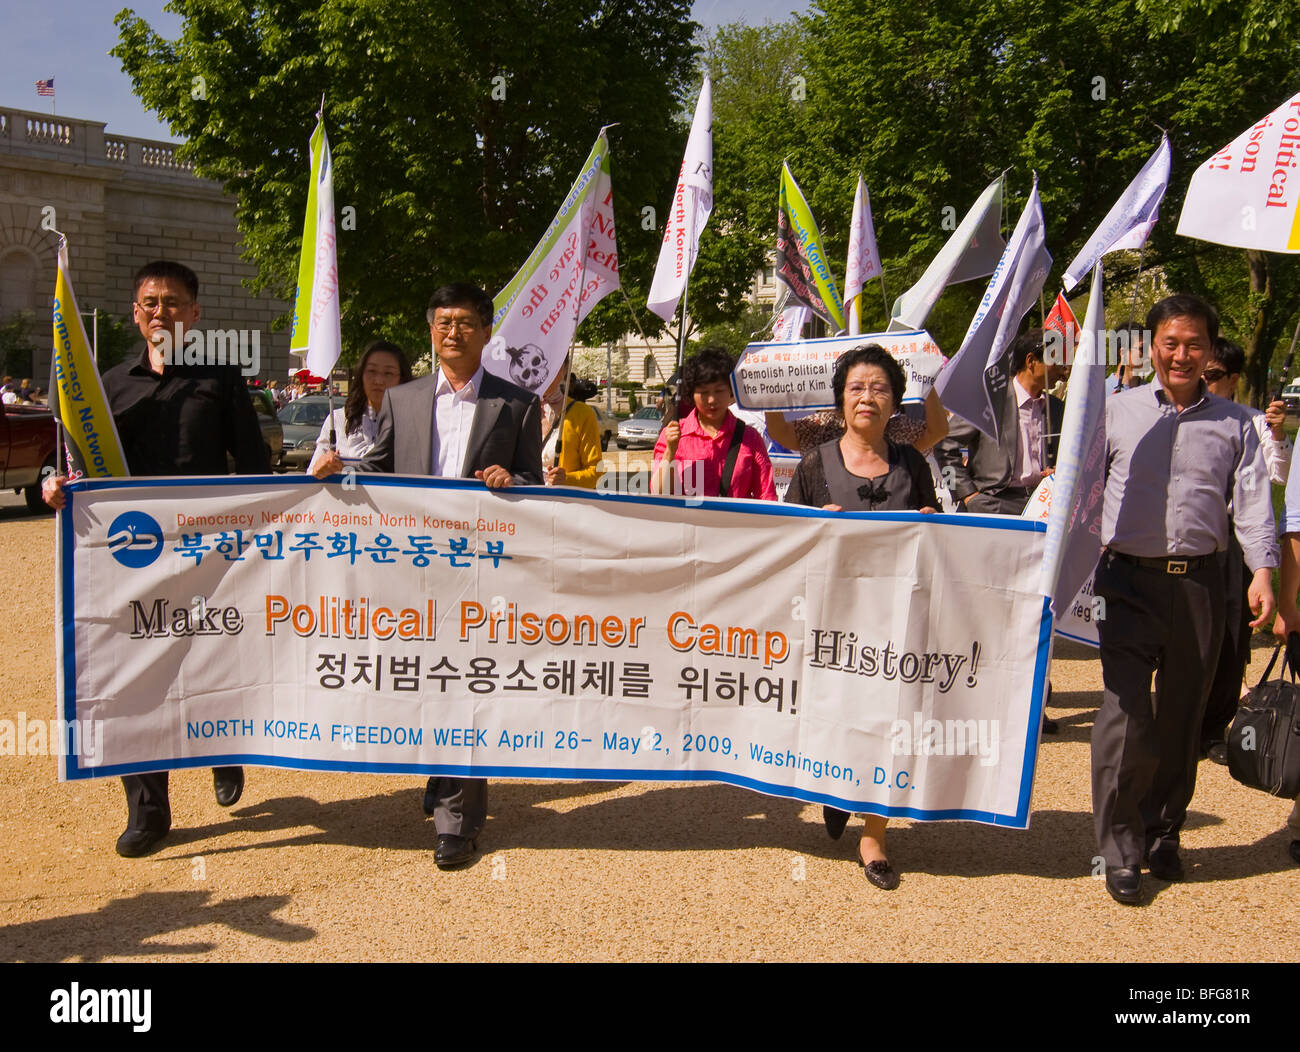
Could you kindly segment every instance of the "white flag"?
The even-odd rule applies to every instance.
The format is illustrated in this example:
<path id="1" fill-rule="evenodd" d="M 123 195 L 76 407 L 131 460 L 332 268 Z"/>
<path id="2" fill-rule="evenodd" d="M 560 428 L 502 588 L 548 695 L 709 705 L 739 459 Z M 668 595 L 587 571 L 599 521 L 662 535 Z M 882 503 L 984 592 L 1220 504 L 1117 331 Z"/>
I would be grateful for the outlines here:
<path id="1" fill-rule="evenodd" d="M 603 128 L 582 168 L 539 243 L 513 278 L 495 297 L 492 333 L 483 356 L 484 369 L 540 395 L 545 392 L 564 361 L 577 327 L 599 300 L 619 287 L 619 279 L 608 142 Z"/>
<path id="2" fill-rule="evenodd" d="M 1011 381 L 1011 346 L 1023 317 L 1035 302 L 1051 267 L 1051 255 L 1046 251 L 1044 223 L 1036 176 L 1032 192 L 968 329 L 960 349 L 939 375 L 935 386 L 945 407 L 996 441 L 1000 438 L 1002 411 Z"/>
<path id="3" fill-rule="evenodd" d="M 699 239 L 713 207 L 712 172 L 712 112 L 710 79 L 707 75 L 703 81 L 660 252 L 647 303 L 647 308 L 668 322 L 672 318 L 698 254 Z"/>
<path id="4" fill-rule="evenodd" d="M 332 183 L 332 159 L 327 137 L 322 129 L 321 160 L 316 191 L 315 259 L 308 330 L 308 345 L 304 366 L 310 374 L 327 380 L 341 353 L 341 333 L 334 202 Z"/>
<path id="5" fill-rule="evenodd" d="M 1053 610 L 1058 621 L 1070 611 L 1076 596 L 1096 567 L 1099 556 L 1106 443 L 1105 411 L 1106 331 L 1101 262 L 1094 264 L 1090 301 L 1069 381 L 1043 559 L 1042 593 L 1053 598 Z"/>
<path id="6" fill-rule="evenodd" d="M 1288 253 L 1300 252 L 1300 179 L 1290 176 L 1300 160 L 1300 94 L 1294 96 L 1199 166 L 1191 179 L 1176 232 L 1180 235 L 1236 247 Z"/>
<path id="7" fill-rule="evenodd" d="M 861 330 L 856 298 L 861 294 L 865 283 L 883 274 L 877 247 L 868 192 L 863 177 L 859 175 L 854 199 L 845 283 L 844 300 L 849 307 L 849 333 L 857 335 Z"/>
<path id="8" fill-rule="evenodd" d="M 986 188 L 916 284 L 896 300 L 892 307 L 890 330 L 920 329 L 946 286 L 964 281 L 987 276 L 992 273 L 1005 246 L 1000 230 L 1000 216 L 1002 204 L 1002 181 L 1000 177 Z"/>
<path id="9" fill-rule="evenodd" d="M 1163 136 L 1160 145 L 1117 201 L 1067 270 L 1062 280 L 1067 293 L 1072 290 L 1100 258 L 1112 251 L 1138 249 L 1145 243 L 1158 217 L 1158 209 L 1167 187 L 1171 168 L 1171 153 L 1167 136 Z"/>
<path id="10" fill-rule="evenodd" d="M 803 329 L 811 318 L 812 311 L 807 307 L 801 304 L 795 304 L 785 308 L 778 317 L 773 328 L 772 342 L 787 342 L 801 339 Z"/>

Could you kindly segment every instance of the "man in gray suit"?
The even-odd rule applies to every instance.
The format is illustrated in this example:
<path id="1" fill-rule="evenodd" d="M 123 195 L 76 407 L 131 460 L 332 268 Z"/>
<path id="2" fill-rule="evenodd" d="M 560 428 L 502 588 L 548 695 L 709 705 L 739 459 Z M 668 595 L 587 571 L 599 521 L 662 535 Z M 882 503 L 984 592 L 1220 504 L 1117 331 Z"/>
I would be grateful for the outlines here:
<path id="1" fill-rule="evenodd" d="M 433 375 L 387 389 L 379 416 L 376 443 L 358 467 L 362 471 L 481 479 L 490 488 L 542 483 L 540 402 L 535 395 L 482 369 L 482 351 L 490 336 L 493 304 L 486 292 L 470 284 L 458 283 L 440 287 L 430 299 L 427 314 L 438 368 Z M 424 813 L 434 816 L 437 835 L 435 861 L 440 868 L 451 868 L 472 860 L 487 808 L 487 782 L 482 779 L 431 777 L 424 796 Z M 314 474 L 320 479 L 341 471 L 344 465 L 335 453 L 320 461 Z"/>
<path id="2" fill-rule="evenodd" d="M 1018 337 L 1012 347 L 1012 369 L 1014 374 L 1005 398 L 1000 439 L 997 443 L 964 420 L 953 418 L 948 435 L 933 450 L 944 481 L 961 510 L 974 513 L 1020 515 L 1037 485 L 1054 465 L 1064 407 L 1062 401 L 1044 392 L 1064 374 L 1064 367 L 1044 364 L 1043 331 L 1034 329 Z M 967 460 L 962 459 L 962 448 L 969 450 Z"/>

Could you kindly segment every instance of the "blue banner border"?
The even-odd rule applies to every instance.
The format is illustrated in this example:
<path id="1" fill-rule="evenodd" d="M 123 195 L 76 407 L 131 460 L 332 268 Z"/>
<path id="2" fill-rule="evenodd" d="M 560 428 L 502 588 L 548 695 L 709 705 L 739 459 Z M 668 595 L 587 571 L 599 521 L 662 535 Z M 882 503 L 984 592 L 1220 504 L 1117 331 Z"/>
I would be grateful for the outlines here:
<path id="1" fill-rule="evenodd" d="M 720 782 L 778 797 L 837 807 L 843 810 L 925 821 L 961 820 L 1014 828 L 1027 828 L 1053 629 L 1049 598 L 1044 595 L 1035 662 L 1034 687 L 1028 722 L 1016 811 L 1011 815 L 968 809 L 931 810 L 866 803 L 743 777 L 727 771 L 670 771 L 631 769 L 391 764 L 311 760 L 246 753 L 175 759 L 154 763 L 82 767 L 72 750 L 65 757 L 65 777 L 70 781 L 159 771 L 249 764 L 304 771 L 568 780 L 683 782 Z M 967 514 L 922 515 L 917 512 L 838 512 L 763 501 L 744 501 L 604 493 L 566 487 L 521 486 L 491 493 L 548 498 L 573 498 L 799 517 L 826 517 L 898 521 L 931 520 L 959 526 L 1046 533 L 1046 523 L 1014 517 Z M 290 485 L 321 485 L 343 481 L 341 474 L 322 483 L 309 476 L 242 476 L 137 477 L 81 480 L 66 485 L 67 507 L 58 515 L 63 544 L 59 570 L 63 623 L 59 627 L 64 643 L 64 719 L 70 722 L 76 718 L 75 638 L 72 511 L 76 493 L 134 487 L 161 488 L 196 485 L 245 486 L 267 481 Z M 410 476 L 357 474 L 354 484 L 432 489 L 485 489 L 479 480 Z"/>

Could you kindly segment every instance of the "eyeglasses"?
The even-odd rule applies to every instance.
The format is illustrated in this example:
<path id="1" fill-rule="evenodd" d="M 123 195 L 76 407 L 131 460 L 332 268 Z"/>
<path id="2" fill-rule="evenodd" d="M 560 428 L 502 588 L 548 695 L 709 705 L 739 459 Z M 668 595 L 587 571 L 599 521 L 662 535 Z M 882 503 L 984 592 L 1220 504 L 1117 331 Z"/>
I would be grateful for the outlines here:
<path id="1" fill-rule="evenodd" d="M 1207 383 L 1215 383 L 1227 376 L 1228 374 L 1225 370 L 1219 369 L 1207 369 L 1202 373 L 1203 377 Z"/>
<path id="2" fill-rule="evenodd" d="M 873 398 L 888 396 L 892 398 L 893 390 L 891 386 L 886 384 L 874 384 L 870 385 L 858 384 L 850 384 L 845 387 L 845 395 L 853 399 L 859 397 L 864 393 L 868 393 Z"/>
<path id="3" fill-rule="evenodd" d="M 449 320 L 442 319 L 432 322 L 432 328 L 435 333 L 444 336 L 448 334 L 454 329 L 460 332 L 471 332 L 481 328 L 481 323 L 476 319 L 458 318 Z"/>
<path id="4" fill-rule="evenodd" d="M 135 301 L 135 305 L 149 315 L 153 315 L 161 309 L 168 313 L 174 313 L 179 310 L 190 305 L 193 301 L 183 301 L 172 297 L 168 297 L 161 300 L 150 298 L 140 301 Z"/>

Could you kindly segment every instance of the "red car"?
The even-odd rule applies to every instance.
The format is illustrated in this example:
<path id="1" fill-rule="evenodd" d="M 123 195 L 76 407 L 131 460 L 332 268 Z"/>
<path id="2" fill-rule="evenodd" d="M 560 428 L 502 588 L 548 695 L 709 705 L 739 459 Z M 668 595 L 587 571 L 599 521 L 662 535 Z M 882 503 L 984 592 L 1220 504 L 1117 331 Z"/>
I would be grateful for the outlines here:
<path id="1" fill-rule="evenodd" d="M 0 430 L 0 487 L 23 492 L 29 510 L 39 515 L 51 511 L 41 498 L 41 485 L 43 474 L 47 468 L 52 472 L 55 467 L 55 426 L 50 409 L 32 406 L 5 405 Z"/>

